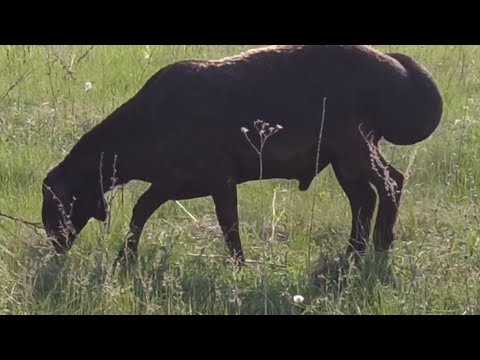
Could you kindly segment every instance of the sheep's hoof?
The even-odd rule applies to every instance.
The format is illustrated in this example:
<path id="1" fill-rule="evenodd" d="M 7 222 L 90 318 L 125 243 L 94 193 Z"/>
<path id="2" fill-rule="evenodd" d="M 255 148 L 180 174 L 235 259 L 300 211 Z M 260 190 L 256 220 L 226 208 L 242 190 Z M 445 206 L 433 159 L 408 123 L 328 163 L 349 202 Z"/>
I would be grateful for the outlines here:
<path id="1" fill-rule="evenodd" d="M 119 266 L 123 268 L 127 268 L 136 264 L 138 259 L 138 256 L 137 251 L 130 249 L 126 248 L 128 249 L 122 249 L 115 260 L 113 267 L 113 272 Z"/>
<path id="2" fill-rule="evenodd" d="M 239 268 L 240 269 L 244 267 L 248 267 L 246 260 L 243 254 L 242 255 L 232 256 L 230 257 L 228 261 L 233 265 Z"/>

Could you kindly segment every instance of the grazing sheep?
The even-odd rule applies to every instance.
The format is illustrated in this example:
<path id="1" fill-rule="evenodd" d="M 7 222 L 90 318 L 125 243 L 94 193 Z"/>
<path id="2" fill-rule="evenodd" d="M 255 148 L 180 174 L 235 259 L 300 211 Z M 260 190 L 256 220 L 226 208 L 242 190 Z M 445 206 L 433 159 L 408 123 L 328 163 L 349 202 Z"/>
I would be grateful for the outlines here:
<path id="1" fill-rule="evenodd" d="M 382 53 L 368 46 L 291 45 L 266 47 L 217 61 L 183 61 L 167 66 L 152 77 L 137 94 L 80 139 L 68 155 L 44 180 L 42 218 L 47 233 L 55 238 L 54 245 L 58 252 L 68 251 L 77 235 L 92 217 L 101 221 L 107 219 L 103 192 L 134 180 L 151 183 L 151 187 L 140 197 L 133 211 L 130 227 L 131 232 L 120 255 L 124 260 L 135 261 L 142 229 L 150 217 L 164 202 L 212 196 L 217 216 L 232 256 L 243 263 L 244 257 L 239 232 L 237 205 L 237 184 L 262 179 L 294 179 L 299 181 L 299 190 L 306 191 L 316 175 L 331 165 L 350 202 L 352 213 L 352 227 L 348 253 L 364 254 L 377 199 L 379 208 L 374 230 L 374 246 L 376 251 L 386 251 L 391 247 L 404 178 L 401 173 L 385 161 L 376 149 L 381 137 L 396 145 L 411 145 L 427 139 L 437 128 L 442 117 L 443 103 L 438 88 L 426 70 L 406 55 Z M 275 131 L 263 149 L 261 166 L 256 149 L 260 149 L 261 141 L 256 131 L 261 131 Z M 115 165 L 115 184 L 111 181 Z M 258 119 L 271 124 L 265 127 Z"/>

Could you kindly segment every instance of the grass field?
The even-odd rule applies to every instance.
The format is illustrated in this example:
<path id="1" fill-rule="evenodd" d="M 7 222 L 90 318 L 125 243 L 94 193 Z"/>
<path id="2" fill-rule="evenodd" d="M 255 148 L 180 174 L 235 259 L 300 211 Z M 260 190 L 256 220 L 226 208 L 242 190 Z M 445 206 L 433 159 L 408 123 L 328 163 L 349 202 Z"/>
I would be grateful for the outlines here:
<path id="1" fill-rule="evenodd" d="M 347 200 L 330 169 L 322 173 L 308 192 L 299 193 L 296 182 L 274 181 L 239 186 L 241 227 L 246 258 L 257 261 L 240 272 L 226 262 L 227 251 L 217 224 L 210 198 L 167 204 L 151 218 L 141 240 L 139 265 L 128 273 L 110 274 L 113 261 L 127 233 L 131 210 L 146 184 L 135 183 L 110 194 L 111 216 L 107 225 L 92 221 L 67 257 L 57 257 L 46 253 L 44 233 L 22 223 L 0 217 L 0 314 L 480 314 L 480 224 L 479 220 L 480 164 L 480 46 L 380 46 L 381 50 L 405 52 L 426 65 L 437 80 L 445 99 L 445 114 L 441 127 L 431 139 L 417 146 L 404 148 L 382 144 L 383 153 L 400 169 L 409 174 L 396 233 L 397 237 L 389 262 L 389 281 L 382 281 L 372 261 L 362 270 L 353 269 L 347 274 L 348 284 L 340 289 L 337 282 L 327 282 L 322 289 L 311 284 L 310 275 L 326 258 L 333 262 L 344 251 L 350 231 L 350 210 Z M 245 46 L 0 46 L 0 213 L 40 223 L 41 182 L 49 169 L 62 159 L 83 133 L 136 93 L 149 77 L 164 65 L 186 58 L 218 58 L 244 50 Z M 294 295 L 304 296 L 303 303 L 294 304 Z"/>

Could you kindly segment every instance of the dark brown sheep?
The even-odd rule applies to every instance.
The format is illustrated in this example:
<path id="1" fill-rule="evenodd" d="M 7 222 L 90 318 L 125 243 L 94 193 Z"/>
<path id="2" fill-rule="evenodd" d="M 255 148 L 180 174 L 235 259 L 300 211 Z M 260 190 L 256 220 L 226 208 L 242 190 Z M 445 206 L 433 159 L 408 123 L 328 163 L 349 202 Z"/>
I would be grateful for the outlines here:
<path id="1" fill-rule="evenodd" d="M 374 230 L 374 246 L 377 251 L 386 251 L 391 247 L 404 176 L 384 160 L 375 148 L 381 137 L 396 145 L 411 145 L 425 140 L 438 128 L 444 106 L 438 88 L 426 70 L 410 58 L 400 54 L 384 54 L 366 46 L 349 45 L 343 46 L 325 45 L 311 46 L 293 45 L 266 47 L 217 61 L 184 61 L 167 66 L 152 77 L 136 95 L 79 140 L 66 158 L 48 174 L 43 184 L 43 223 L 48 234 L 54 237 L 56 250 L 63 253 L 70 248 L 74 239 L 92 217 L 104 222 L 106 215 L 103 193 L 115 186 L 139 179 L 152 185 L 141 197 L 134 208 L 130 226 L 131 233 L 121 253 L 123 259 L 135 260 L 142 230 L 149 217 L 166 201 L 212 196 L 218 219 L 232 256 L 241 261 L 244 257 L 240 239 L 237 208 L 237 184 L 260 179 L 297 179 L 303 192 L 307 190 L 316 175 L 331 164 L 350 202 L 352 213 L 352 228 L 348 253 L 364 254 L 377 197 L 371 185 L 378 191 L 379 209 Z M 261 167 L 255 147 L 261 147 L 253 124 L 257 119 L 283 127 L 267 143 L 263 150 Z M 249 129 L 250 144 L 243 130 Z M 115 184 L 111 179 L 115 167 Z"/>

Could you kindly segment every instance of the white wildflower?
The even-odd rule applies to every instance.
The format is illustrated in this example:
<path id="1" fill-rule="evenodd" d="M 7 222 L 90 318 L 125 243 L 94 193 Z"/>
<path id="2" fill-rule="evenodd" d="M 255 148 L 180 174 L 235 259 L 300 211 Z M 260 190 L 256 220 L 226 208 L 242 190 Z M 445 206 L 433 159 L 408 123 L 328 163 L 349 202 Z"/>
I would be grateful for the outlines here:
<path id="1" fill-rule="evenodd" d="M 85 91 L 88 92 L 92 90 L 93 88 L 93 84 L 90 82 L 86 82 L 85 87 Z"/>
<path id="2" fill-rule="evenodd" d="M 146 47 L 146 51 L 144 51 L 144 57 L 146 60 L 150 59 L 151 55 L 150 49 L 148 45 Z"/>
<path id="3" fill-rule="evenodd" d="M 300 305 L 303 304 L 304 300 L 305 300 L 303 296 L 299 295 L 295 295 L 293 298 L 294 302 L 296 305 Z"/>

